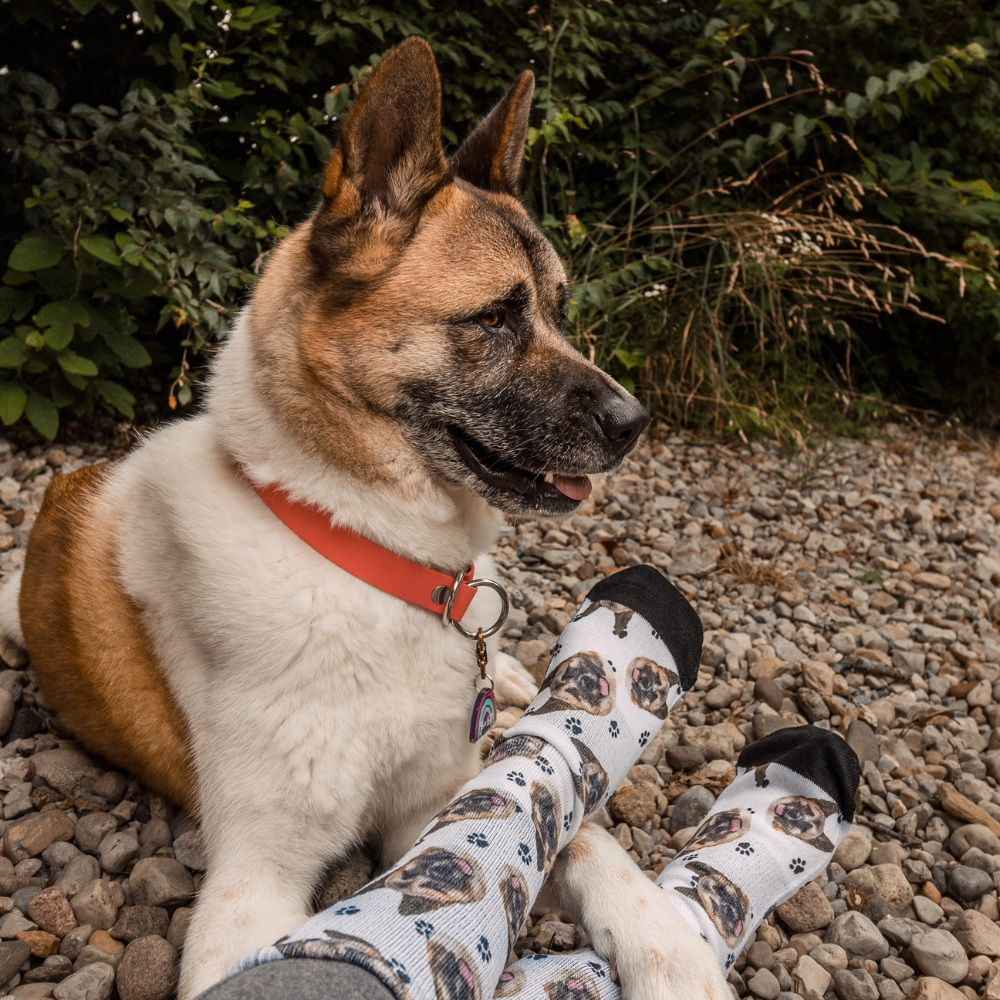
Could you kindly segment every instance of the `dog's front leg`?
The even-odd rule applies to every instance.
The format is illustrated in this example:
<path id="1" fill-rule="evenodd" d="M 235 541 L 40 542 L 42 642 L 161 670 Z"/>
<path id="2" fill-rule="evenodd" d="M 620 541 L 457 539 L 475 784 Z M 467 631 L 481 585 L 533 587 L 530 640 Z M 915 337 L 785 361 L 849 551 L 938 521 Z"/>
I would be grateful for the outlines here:
<path id="1" fill-rule="evenodd" d="M 200 890 L 183 950 L 178 1000 L 192 1000 L 221 979 L 231 965 L 245 955 L 280 939 L 308 918 L 313 890 L 329 859 L 340 853 L 327 837 L 321 842 L 302 817 L 262 810 L 254 816 L 239 809 L 236 822 L 214 823 L 212 814 L 203 816 L 202 829 L 206 842 L 207 875 Z"/>
<path id="2" fill-rule="evenodd" d="M 608 832 L 586 822 L 558 857 L 534 909 L 563 913 L 584 927 L 596 952 L 608 961 L 622 988 L 623 1000 L 730 1000 L 730 992 L 713 949 L 696 933 L 671 904 L 667 893 L 647 878 Z"/>

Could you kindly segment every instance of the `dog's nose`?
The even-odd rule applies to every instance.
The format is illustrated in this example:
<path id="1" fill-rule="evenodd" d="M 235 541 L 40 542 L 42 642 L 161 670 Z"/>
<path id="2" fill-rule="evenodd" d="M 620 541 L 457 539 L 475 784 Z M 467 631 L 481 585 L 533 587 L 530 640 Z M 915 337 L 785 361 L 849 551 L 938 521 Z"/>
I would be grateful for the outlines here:
<path id="1" fill-rule="evenodd" d="M 624 452 L 630 449 L 649 422 L 649 416 L 644 407 L 631 397 L 623 397 L 616 393 L 609 393 L 599 406 L 594 416 L 602 432 L 616 451 Z"/>

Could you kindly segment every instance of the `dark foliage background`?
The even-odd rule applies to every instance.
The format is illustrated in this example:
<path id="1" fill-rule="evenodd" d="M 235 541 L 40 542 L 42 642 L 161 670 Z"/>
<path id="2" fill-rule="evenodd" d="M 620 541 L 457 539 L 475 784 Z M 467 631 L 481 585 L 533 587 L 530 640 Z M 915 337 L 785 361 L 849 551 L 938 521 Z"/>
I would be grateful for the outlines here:
<path id="1" fill-rule="evenodd" d="M 296 0 L 235 6 L 204 0 L 5 0 L 0 6 L 3 49 L 10 61 L 0 70 L 0 259 L 9 263 L 0 290 L 0 420 L 25 420 L 50 439 L 63 419 L 105 413 L 144 420 L 193 403 L 211 346 L 224 337 L 269 246 L 308 212 L 337 126 L 369 70 L 392 45 L 414 33 L 431 41 L 443 75 L 445 137 L 455 145 L 526 65 L 538 75 L 536 109 L 528 142 L 527 199 L 576 280 L 569 332 L 581 349 L 668 415 L 740 433 L 771 432 L 799 438 L 819 407 L 859 420 L 885 411 L 885 399 L 949 411 L 986 425 L 1000 421 L 1000 303 L 997 280 L 1000 5 L 949 0 L 841 2 L 810 0 L 519 2 Z"/>

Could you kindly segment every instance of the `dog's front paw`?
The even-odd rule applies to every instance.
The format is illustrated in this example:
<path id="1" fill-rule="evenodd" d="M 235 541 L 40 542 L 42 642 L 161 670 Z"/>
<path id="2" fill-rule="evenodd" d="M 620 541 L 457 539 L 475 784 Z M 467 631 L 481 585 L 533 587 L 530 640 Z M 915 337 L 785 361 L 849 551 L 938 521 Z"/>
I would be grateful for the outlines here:
<path id="1" fill-rule="evenodd" d="M 521 707 L 527 707 L 537 694 L 539 689 L 531 675 L 513 656 L 501 652 L 496 655 L 493 662 L 494 668 L 493 674 L 496 696 L 501 705 L 515 705 Z"/>
<path id="2" fill-rule="evenodd" d="M 608 961 L 622 991 L 622 1000 L 731 1000 L 732 995 L 713 950 L 687 923 L 670 902 L 666 893 L 643 876 L 644 887 L 638 882 L 627 891 L 628 906 L 603 915 L 599 927 L 586 926 L 596 952 Z"/>

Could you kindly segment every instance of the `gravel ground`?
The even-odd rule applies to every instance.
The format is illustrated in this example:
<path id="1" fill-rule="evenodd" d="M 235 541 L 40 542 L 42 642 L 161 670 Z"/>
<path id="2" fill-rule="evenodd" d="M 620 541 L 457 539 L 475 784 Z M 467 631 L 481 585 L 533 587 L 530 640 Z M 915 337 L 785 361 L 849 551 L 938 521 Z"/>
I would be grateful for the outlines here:
<path id="1" fill-rule="evenodd" d="M 701 614 L 707 640 L 699 678 L 598 818 L 653 878 L 684 844 L 733 772 L 742 746 L 776 729 L 810 722 L 843 734 L 864 766 L 856 826 L 823 875 L 767 918 L 729 976 L 736 994 L 770 1000 L 899 1000 L 1000 999 L 1000 630 L 1000 482 L 993 458 L 958 441 L 889 426 L 878 441 L 832 441 L 825 449 L 791 456 L 767 445 L 733 446 L 672 434 L 643 444 L 620 472 L 599 485 L 579 513 L 563 521 L 526 521 L 507 527 L 495 554 L 513 601 L 505 647 L 540 676 L 558 634 L 595 580 L 621 567 L 648 561 L 665 571 Z M 0 672 L 0 786 L 4 856 L 0 858 L 0 994 L 73 1000 L 166 1000 L 174 989 L 177 961 L 202 866 L 197 828 L 126 775 L 105 771 L 79 751 L 51 717 L 28 664 Z M 0 581 L 21 564 L 31 523 L 51 476 L 116 455 L 95 444 L 14 453 L 0 445 Z M 564 951 L 587 944 L 585 933 L 556 914 L 535 914 L 515 946 L 516 953 Z M 366 877 L 369 864 L 359 857 L 323 894 L 327 903 Z M 520 713 L 508 708 L 497 721 L 509 725 Z"/>

